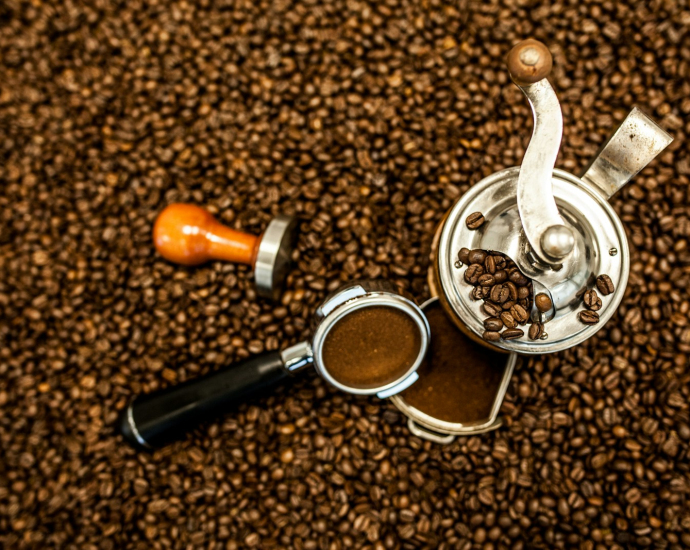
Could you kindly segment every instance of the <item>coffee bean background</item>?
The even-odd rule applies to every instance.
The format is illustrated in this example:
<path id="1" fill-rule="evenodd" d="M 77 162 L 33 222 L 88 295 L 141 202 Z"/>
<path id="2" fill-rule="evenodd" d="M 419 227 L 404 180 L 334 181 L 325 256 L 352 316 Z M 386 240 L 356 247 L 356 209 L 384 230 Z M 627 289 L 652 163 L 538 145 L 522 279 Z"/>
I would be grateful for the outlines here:
<path id="1" fill-rule="evenodd" d="M 28 2 L 6 0 L 0 4 L 0 402 L 0 540 L 6 548 L 114 549 L 187 548 L 681 548 L 690 545 L 688 392 L 690 232 L 688 134 L 690 130 L 690 9 L 686 0 L 674 2 L 389 1 L 158 1 Z M 670 148 L 611 200 L 628 230 L 632 254 L 630 282 L 620 310 L 593 340 L 564 353 L 530 360 L 515 376 L 503 408 L 506 425 L 497 431 L 442 446 L 415 438 L 391 403 L 341 394 L 313 376 L 199 430 L 186 439 L 154 454 L 136 454 L 114 432 L 115 417 L 133 395 L 186 380 L 253 354 L 294 343 L 307 336 L 314 307 L 331 288 L 358 277 L 388 277 L 422 299 L 428 296 L 426 276 L 432 234 L 445 212 L 468 187 L 496 170 L 519 163 L 529 138 L 532 117 L 520 92 L 509 82 L 503 58 L 516 41 L 530 36 L 546 41 L 554 55 L 553 81 L 566 119 L 559 167 L 578 173 L 634 104 L 653 116 L 676 138 Z M 257 300 L 248 268 L 214 263 L 194 270 L 172 266 L 154 255 L 150 232 L 156 214 L 173 200 L 207 205 L 226 224 L 258 234 L 276 212 L 295 213 L 302 221 L 296 263 L 279 306 Z"/>

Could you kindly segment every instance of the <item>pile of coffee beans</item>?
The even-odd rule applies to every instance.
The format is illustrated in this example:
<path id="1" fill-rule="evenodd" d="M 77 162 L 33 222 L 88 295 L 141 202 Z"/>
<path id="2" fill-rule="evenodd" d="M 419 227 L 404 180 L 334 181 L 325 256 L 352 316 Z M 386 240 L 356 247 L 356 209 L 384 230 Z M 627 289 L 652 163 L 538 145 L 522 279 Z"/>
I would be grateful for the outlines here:
<path id="1" fill-rule="evenodd" d="M 0 427 L 0 547 L 77 550 L 197 548 L 394 549 L 433 548 L 687 548 L 690 544 L 690 383 L 688 371 L 690 348 L 690 196 L 690 58 L 687 2 L 439 2 L 336 0 L 331 2 L 163 0 L 32 2 L 0 1 Z M 389 278 L 424 300 L 430 247 L 436 227 L 457 198 L 485 175 L 520 163 L 531 128 L 530 107 L 508 78 L 504 56 L 518 40 L 531 36 L 546 42 L 555 56 L 552 81 L 562 103 L 565 132 L 557 166 L 577 174 L 635 104 L 675 136 L 673 145 L 610 200 L 630 235 L 630 280 L 619 311 L 589 342 L 556 355 L 530 358 L 514 375 L 503 410 L 503 428 L 443 446 L 414 437 L 391 402 L 342 394 L 312 376 L 202 428 L 183 441 L 151 454 L 136 454 L 114 432 L 117 415 L 133 395 L 190 379 L 244 357 L 296 343 L 309 336 L 313 310 L 330 290 L 357 277 Z M 179 268 L 155 256 L 151 240 L 152 222 L 165 205 L 175 201 L 207 205 L 221 222 L 258 235 L 278 211 L 297 214 L 301 221 L 296 263 L 279 304 L 257 300 L 248 268 L 215 262 L 198 268 Z"/>
<path id="2" fill-rule="evenodd" d="M 552 309 L 551 299 L 542 292 L 533 297 L 533 283 L 520 272 L 513 260 L 501 253 L 476 249 L 462 248 L 458 254 L 458 261 L 468 266 L 464 273 L 464 280 L 475 288 L 470 292 L 474 299 L 484 301 L 482 308 L 485 315 L 483 338 L 488 341 L 495 342 L 501 339 L 510 340 L 523 337 L 525 333 L 520 327 L 530 323 L 528 334 L 529 338 L 535 341 L 544 335 L 544 324 L 537 321 L 533 322 L 531 316 L 533 301 L 539 311 L 543 313 Z"/>
<path id="3" fill-rule="evenodd" d="M 589 325 L 599 324 L 600 319 L 598 311 L 602 308 L 603 302 L 594 289 L 586 290 L 583 296 L 583 303 L 586 308 L 577 315 L 582 323 Z M 615 288 L 610 276 L 604 274 L 596 277 L 596 285 L 603 296 L 607 296 L 613 293 Z"/>

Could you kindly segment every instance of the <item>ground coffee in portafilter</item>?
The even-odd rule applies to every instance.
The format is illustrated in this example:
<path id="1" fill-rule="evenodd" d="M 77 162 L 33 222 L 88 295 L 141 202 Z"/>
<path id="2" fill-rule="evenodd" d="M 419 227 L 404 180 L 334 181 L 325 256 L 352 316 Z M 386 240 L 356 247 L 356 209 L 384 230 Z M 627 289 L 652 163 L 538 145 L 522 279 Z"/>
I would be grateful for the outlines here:
<path id="1" fill-rule="evenodd" d="M 336 381 L 353 388 L 368 389 L 389 384 L 403 376 L 417 360 L 422 342 L 419 326 L 408 314 L 398 308 L 386 306 L 371 306 L 354 310 L 337 321 L 326 335 L 322 350 L 322 366 Z"/>
<path id="2" fill-rule="evenodd" d="M 401 393 L 401 397 L 411 406 L 439 420 L 456 423 L 470 424 L 488 420 L 499 390 L 507 365 L 507 355 L 491 351 L 468 338 L 449 320 L 438 301 L 427 307 L 424 311 L 430 326 L 431 338 L 426 358 L 417 371 L 420 378 L 416 383 Z"/>

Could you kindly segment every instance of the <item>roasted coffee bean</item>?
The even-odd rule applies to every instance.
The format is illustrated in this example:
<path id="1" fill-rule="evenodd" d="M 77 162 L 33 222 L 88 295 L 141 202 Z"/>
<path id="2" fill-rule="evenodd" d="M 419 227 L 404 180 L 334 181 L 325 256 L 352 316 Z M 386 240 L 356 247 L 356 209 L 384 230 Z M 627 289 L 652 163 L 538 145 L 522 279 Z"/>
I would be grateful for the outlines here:
<path id="1" fill-rule="evenodd" d="M 587 290 L 584 294 L 583 301 L 585 305 L 589 310 L 593 311 L 597 311 L 601 309 L 602 305 L 602 301 L 597 294 L 595 290 Z"/>
<path id="2" fill-rule="evenodd" d="M 510 310 L 516 303 L 516 302 L 512 300 L 509 300 L 501 304 L 502 309 L 505 310 Z"/>
<path id="3" fill-rule="evenodd" d="M 490 331 L 486 330 L 488 331 L 484 331 L 482 336 L 484 340 L 492 342 L 497 341 L 501 339 L 501 333 L 494 331 Z"/>
<path id="4" fill-rule="evenodd" d="M 510 328 L 503 331 L 500 335 L 503 339 L 507 340 L 511 340 L 519 338 L 524 335 L 524 331 L 518 328 Z"/>
<path id="5" fill-rule="evenodd" d="M 464 275 L 465 281 L 471 284 L 476 284 L 481 276 L 483 275 L 484 271 L 483 267 L 479 264 L 473 263 L 467 268 Z"/>
<path id="6" fill-rule="evenodd" d="M 496 283 L 499 284 L 505 283 L 508 279 L 508 275 L 506 271 L 504 270 L 499 270 L 501 271 L 496 271 L 494 274 L 494 278 Z"/>
<path id="7" fill-rule="evenodd" d="M 540 339 L 543 333 L 544 327 L 542 323 L 537 322 L 531 324 L 528 331 L 528 335 L 531 340 L 536 340 Z"/>
<path id="8" fill-rule="evenodd" d="M 610 277 L 605 274 L 601 274 L 603 275 L 598 276 L 596 280 L 596 286 L 603 296 L 607 296 L 614 292 L 615 288 L 613 283 Z"/>
<path id="9" fill-rule="evenodd" d="M 512 281 L 508 281 L 505 285 L 509 292 L 510 300 L 515 301 L 517 301 L 518 297 L 518 291 L 517 287 Z"/>
<path id="10" fill-rule="evenodd" d="M 466 226 L 471 230 L 475 230 L 479 228 L 484 224 L 485 220 L 484 215 L 480 212 L 476 212 L 469 215 L 466 219 Z"/>
<path id="11" fill-rule="evenodd" d="M 490 287 L 494 286 L 495 282 L 495 281 L 494 277 L 490 274 L 483 274 L 485 275 L 480 276 L 477 281 L 481 286 L 486 287 Z"/>
<path id="12" fill-rule="evenodd" d="M 494 303 L 502 304 L 509 300 L 510 295 L 509 291 L 505 286 L 501 285 L 494 285 L 491 290 L 490 298 Z"/>
<path id="13" fill-rule="evenodd" d="M 487 254 L 485 251 L 479 249 L 471 250 L 468 257 L 471 264 L 483 264 L 486 258 Z"/>
<path id="14" fill-rule="evenodd" d="M 0 480 L 0 547 L 11 549 L 354 549 L 471 548 L 689 549 L 690 420 L 688 381 L 690 349 L 690 229 L 688 225 L 690 94 L 687 1 L 673 2 L 536 2 L 190 2 L 54 2 L 0 0 L 0 213 Z M 162 450 L 139 456 L 115 433 L 116 417 L 133 396 L 225 368 L 261 349 L 278 350 L 309 338 L 316 305 L 344 279 L 388 279 L 425 300 L 429 248 L 436 228 L 456 200 L 484 177 L 520 162 L 532 125 L 530 108 L 505 71 L 505 55 L 516 42 L 535 33 L 556 53 L 551 79 L 563 108 L 565 132 L 558 163 L 571 172 L 584 165 L 635 103 L 671 132 L 676 140 L 611 199 L 629 239 L 631 274 L 619 311 L 594 337 L 560 353 L 525 357 L 514 373 L 501 409 L 503 428 L 441 445 L 414 436 L 392 401 L 346 395 L 311 373 L 290 377 L 290 386 L 238 407 Z M 227 225 L 258 236 L 278 211 L 297 215 L 300 233 L 280 303 L 258 300 L 250 268 L 217 261 L 187 269 L 160 260 L 151 244 L 155 215 L 171 201 L 204 204 Z"/>
<path id="15" fill-rule="evenodd" d="M 524 276 L 519 270 L 516 269 L 510 273 L 509 279 L 514 283 L 519 286 L 523 286 L 529 284 L 529 279 Z"/>
<path id="16" fill-rule="evenodd" d="M 463 264 L 469 264 L 469 256 L 470 250 L 467 248 L 461 248 L 458 254 L 458 260 Z"/>
<path id="17" fill-rule="evenodd" d="M 582 323 L 590 325 L 597 324 L 599 321 L 599 314 L 594 311 L 585 310 L 578 313 L 578 317 Z"/>
<path id="18" fill-rule="evenodd" d="M 502 314 L 502 309 L 498 306 L 489 302 L 485 302 L 483 305 L 484 311 L 488 316 L 493 317 L 497 317 Z"/>
<path id="19" fill-rule="evenodd" d="M 513 317 L 518 323 L 522 324 L 526 323 L 529 318 L 529 314 L 520 304 L 515 304 L 510 308 L 510 312 Z"/>
<path id="20" fill-rule="evenodd" d="M 510 312 L 506 311 L 504 311 L 500 313 L 500 318 L 505 326 L 508 328 L 514 328 L 517 326 L 517 322 Z"/>
<path id="21" fill-rule="evenodd" d="M 552 301 L 548 295 L 544 293 L 539 293 L 534 297 L 534 302 L 538 311 L 545 313 L 552 310 L 553 305 Z"/>
<path id="22" fill-rule="evenodd" d="M 497 317 L 492 317 L 484 320 L 484 326 L 487 331 L 500 331 L 503 327 L 503 323 L 501 319 Z"/>
<path id="23" fill-rule="evenodd" d="M 518 288 L 518 299 L 523 300 L 521 299 L 526 299 L 530 296 L 531 292 L 531 290 L 530 286 L 523 286 Z"/>
<path id="24" fill-rule="evenodd" d="M 486 273 L 492 274 L 492 275 L 496 273 L 496 267 L 495 260 L 494 256 L 487 256 L 484 262 L 484 265 Z"/>
<path id="25" fill-rule="evenodd" d="M 506 266 L 507 262 L 506 258 L 503 256 L 494 254 L 492 257 L 494 260 L 495 265 L 497 270 L 504 270 Z"/>
<path id="26" fill-rule="evenodd" d="M 484 292 L 485 288 L 480 286 L 477 286 L 472 289 L 471 294 L 472 298 L 476 300 L 482 300 L 484 297 Z"/>

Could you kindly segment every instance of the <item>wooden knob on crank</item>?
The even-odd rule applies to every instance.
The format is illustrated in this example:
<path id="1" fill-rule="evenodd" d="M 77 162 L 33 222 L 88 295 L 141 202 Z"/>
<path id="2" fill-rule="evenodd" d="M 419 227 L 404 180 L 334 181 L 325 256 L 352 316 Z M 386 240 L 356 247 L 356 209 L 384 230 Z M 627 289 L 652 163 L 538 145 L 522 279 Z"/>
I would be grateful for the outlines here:
<path id="1" fill-rule="evenodd" d="M 512 48 L 507 57 L 507 65 L 511 78 L 519 85 L 526 85 L 535 83 L 547 77 L 550 73 L 552 68 L 553 60 L 552 56 L 547 47 L 542 42 L 532 39 L 528 39 L 520 42 Z"/>

